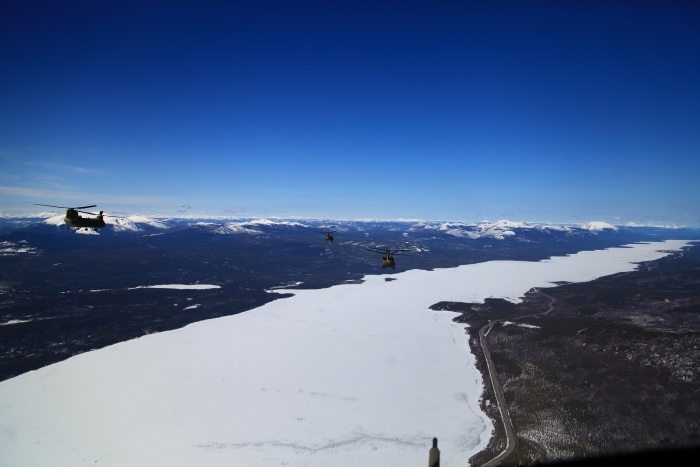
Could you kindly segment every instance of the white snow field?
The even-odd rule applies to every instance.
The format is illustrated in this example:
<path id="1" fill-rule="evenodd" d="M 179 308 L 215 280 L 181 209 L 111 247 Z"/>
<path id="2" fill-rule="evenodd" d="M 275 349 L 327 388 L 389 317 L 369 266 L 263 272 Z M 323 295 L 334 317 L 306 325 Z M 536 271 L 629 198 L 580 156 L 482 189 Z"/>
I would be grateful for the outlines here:
<path id="1" fill-rule="evenodd" d="M 478 408 L 484 382 L 476 370 L 463 325 L 452 323 L 454 313 L 428 310 L 436 301 L 481 301 L 489 296 L 516 300 L 532 287 L 551 286 L 552 281 L 587 281 L 608 274 L 633 270 L 636 262 L 657 259 L 688 244 L 684 241 L 670 241 L 588 252 L 536 262 L 497 261 L 431 271 L 413 270 L 391 275 L 396 281 L 385 281 L 385 275 L 367 276 L 363 284 L 346 284 L 319 290 L 294 290 L 295 297 L 278 300 L 245 313 L 199 322 L 178 330 L 154 334 L 86 353 L 0 383 L 0 466 L 282 466 L 425 466 L 432 437 L 439 437 L 443 466 L 467 465 L 467 458 L 486 446 L 494 426 Z"/>
<path id="2" fill-rule="evenodd" d="M 197 290 L 201 290 L 221 288 L 222 287 L 218 285 L 202 284 L 166 284 L 162 285 L 140 286 L 129 288 L 129 290 L 141 289 L 145 288 L 158 289 L 173 289 L 184 290 L 188 289 Z"/>

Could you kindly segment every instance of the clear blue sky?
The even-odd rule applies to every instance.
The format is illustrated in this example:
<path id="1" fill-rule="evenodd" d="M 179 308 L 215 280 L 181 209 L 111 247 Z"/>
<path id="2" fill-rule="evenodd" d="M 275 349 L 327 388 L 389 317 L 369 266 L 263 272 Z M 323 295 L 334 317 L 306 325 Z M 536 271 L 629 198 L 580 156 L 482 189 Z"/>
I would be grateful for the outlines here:
<path id="1" fill-rule="evenodd" d="M 30 211 L 32 202 L 63 205 L 97 204 L 112 213 L 189 214 L 350 218 L 501 219 L 559 222 L 659 222 L 700 227 L 700 2 L 330 2 L 47 2 L 3 0 L 0 4 L 0 212 Z"/>

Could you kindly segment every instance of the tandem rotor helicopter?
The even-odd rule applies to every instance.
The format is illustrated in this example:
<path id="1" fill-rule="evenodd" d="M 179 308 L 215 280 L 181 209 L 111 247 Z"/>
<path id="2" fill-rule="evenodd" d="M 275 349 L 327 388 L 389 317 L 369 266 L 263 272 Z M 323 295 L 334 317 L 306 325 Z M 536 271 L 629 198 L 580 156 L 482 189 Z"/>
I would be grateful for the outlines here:
<path id="1" fill-rule="evenodd" d="M 67 225 L 68 229 L 74 228 L 78 229 L 83 228 L 86 230 L 90 229 L 95 230 L 105 227 L 104 217 L 119 217 L 104 215 L 102 210 L 98 214 L 81 210 L 94 207 L 97 205 L 93 205 L 78 207 L 64 207 L 40 204 L 35 203 L 34 205 L 50 207 L 56 208 L 67 209 L 64 221 Z M 78 213 L 83 213 L 92 215 L 97 217 L 83 217 Z"/>
<path id="2" fill-rule="evenodd" d="M 323 231 L 319 231 L 319 233 L 323 233 L 325 236 L 325 241 L 328 242 L 334 242 L 334 238 L 332 234 L 336 232 L 337 231 L 329 231 L 325 232 Z"/>
<path id="3" fill-rule="evenodd" d="M 371 248 L 364 248 L 365 250 L 377 253 L 383 254 L 382 263 L 382 269 L 392 267 L 390 268 L 395 269 L 395 263 L 394 256 L 402 254 L 399 252 L 404 252 L 417 251 L 417 248 L 405 249 L 397 249 L 391 250 L 389 249 L 383 250 Z"/>

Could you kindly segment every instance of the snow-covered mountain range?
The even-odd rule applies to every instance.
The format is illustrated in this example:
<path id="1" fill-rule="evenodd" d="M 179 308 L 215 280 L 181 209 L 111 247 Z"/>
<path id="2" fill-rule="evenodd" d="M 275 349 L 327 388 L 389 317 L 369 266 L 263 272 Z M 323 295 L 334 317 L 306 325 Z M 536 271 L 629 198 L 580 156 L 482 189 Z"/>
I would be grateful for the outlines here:
<path id="1" fill-rule="evenodd" d="M 104 217 L 105 222 L 114 232 L 123 232 L 130 231 L 134 232 L 143 230 L 143 226 L 147 226 L 159 229 L 165 229 L 169 228 L 163 220 L 140 215 L 133 215 L 126 217 Z M 44 224 L 51 225 L 58 227 L 66 226 L 64 220 L 66 214 L 58 214 L 47 218 L 41 222 Z"/>
<path id="2" fill-rule="evenodd" d="M 122 217 L 105 217 L 106 227 L 96 232 L 91 230 L 72 230 L 71 234 L 136 234 L 145 235 L 164 234 L 190 230 L 208 234 L 261 236 L 280 234 L 314 235 L 320 231 L 332 230 L 343 234 L 356 236 L 369 231 L 384 231 L 388 234 L 401 236 L 405 240 L 417 239 L 452 238 L 471 240 L 486 240 L 528 242 L 550 239 L 571 239 L 575 237 L 647 232 L 654 229 L 667 231 L 683 229 L 672 225 L 643 225 L 631 223 L 616 226 L 602 221 L 592 221 L 575 225 L 568 225 L 507 220 L 472 222 L 439 221 L 402 219 L 392 220 L 373 220 L 291 219 L 269 218 L 203 218 L 199 219 L 140 215 L 130 215 Z M 13 228 L 45 229 L 49 227 L 68 233 L 63 220 L 64 214 L 44 212 L 33 218 L 11 218 L 5 215 L 0 217 L 0 227 Z"/>
<path id="3" fill-rule="evenodd" d="M 563 232 L 573 232 L 577 228 L 559 225 L 531 223 L 527 222 L 517 222 L 506 220 L 499 220 L 501 221 L 491 222 L 486 221 L 478 223 L 423 222 L 414 225 L 408 230 L 412 232 L 431 231 L 444 233 L 452 236 L 472 239 L 483 238 L 493 238 L 499 240 L 503 240 L 508 237 L 516 236 L 516 232 L 523 230 L 556 231 Z"/>

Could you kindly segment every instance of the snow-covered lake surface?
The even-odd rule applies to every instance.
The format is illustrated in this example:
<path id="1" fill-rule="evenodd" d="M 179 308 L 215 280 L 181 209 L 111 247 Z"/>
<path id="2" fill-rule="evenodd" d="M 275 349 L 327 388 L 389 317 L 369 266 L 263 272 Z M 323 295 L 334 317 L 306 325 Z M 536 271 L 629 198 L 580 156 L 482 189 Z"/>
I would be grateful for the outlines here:
<path id="1" fill-rule="evenodd" d="M 195 323 L 179 330 L 150 335 L 90 352 L 0 383 L 0 466 L 281 466 L 425 466 L 432 437 L 439 437 L 443 466 L 467 465 L 467 459 L 486 445 L 494 427 L 478 407 L 484 382 L 474 366 L 463 325 L 452 322 L 455 313 L 427 309 L 438 301 L 478 302 L 490 296 L 516 300 L 532 287 L 550 286 L 553 281 L 587 281 L 605 275 L 635 269 L 634 262 L 657 259 L 687 244 L 683 241 L 670 241 L 575 254 L 537 262 L 498 261 L 431 271 L 414 270 L 390 275 L 398 280 L 385 281 L 385 276 L 366 276 L 364 284 L 346 284 L 320 290 L 292 290 L 296 295 L 238 315 Z"/>

